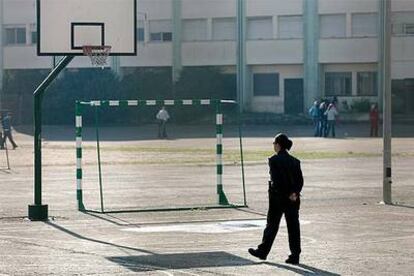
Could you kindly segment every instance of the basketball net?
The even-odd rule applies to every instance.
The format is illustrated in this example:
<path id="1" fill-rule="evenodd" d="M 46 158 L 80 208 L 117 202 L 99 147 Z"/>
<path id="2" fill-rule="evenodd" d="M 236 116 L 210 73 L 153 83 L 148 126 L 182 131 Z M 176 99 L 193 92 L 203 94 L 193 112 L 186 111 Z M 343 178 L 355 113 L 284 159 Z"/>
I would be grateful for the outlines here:
<path id="1" fill-rule="evenodd" d="M 97 46 L 85 45 L 87 46 L 83 46 L 83 53 L 91 59 L 91 62 L 93 66 L 101 67 L 103 69 L 107 63 L 107 59 L 111 51 L 111 46 Z"/>

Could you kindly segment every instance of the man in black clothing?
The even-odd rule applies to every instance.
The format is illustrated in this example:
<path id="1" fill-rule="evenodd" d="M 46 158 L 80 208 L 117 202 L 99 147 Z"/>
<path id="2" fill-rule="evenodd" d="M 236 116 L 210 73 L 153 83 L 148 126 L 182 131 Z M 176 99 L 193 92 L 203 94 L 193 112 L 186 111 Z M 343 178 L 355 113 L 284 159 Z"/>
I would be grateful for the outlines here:
<path id="1" fill-rule="evenodd" d="M 257 249 L 250 248 L 248 251 L 252 255 L 265 261 L 271 249 L 274 240 L 278 231 L 281 218 L 284 213 L 288 230 L 289 244 L 291 254 L 285 263 L 298 264 L 301 251 L 300 226 L 299 221 L 300 193 L 303 186 L 303 177 L 300 165 L 300 161 L 292 156 L 288 152 L 294 143 L 284 134 L 278 134 L 273 143 L 276 154 L 269 158 L 269 164 L 271 181 L 269 181 L 269 207 L 267 217 L 267 224 L 263 234 L 262 242 Z"/>

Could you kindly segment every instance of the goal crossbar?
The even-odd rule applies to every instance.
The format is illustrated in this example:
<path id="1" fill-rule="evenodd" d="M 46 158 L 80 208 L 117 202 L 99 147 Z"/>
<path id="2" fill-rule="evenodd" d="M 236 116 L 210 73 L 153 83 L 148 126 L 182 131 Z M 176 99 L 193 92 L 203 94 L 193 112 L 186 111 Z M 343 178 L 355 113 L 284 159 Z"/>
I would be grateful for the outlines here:
<path id="1" fill-rule="evenodd" d="M 231 100 L 203 99 L 181 99 L 177 100 L 103 100 L 81 101 L 76 101 L 75 111 L 76 115 L 75 121 L 76 135 L 76 179 L 78 210 L 81 211 L 104 213 L 137 212 L 142 211 L 155 211 L 184 210 L 218 208 L 230 208 L 247 207 L 243 158 L 242 137 L 239 110 L 238 113 L 239 145 L 243 195 L 243 204 L 234 204 L 230 203 L 223 189 L 223 120 L 222 105 L 227 104 L 238 105 L 237 101 Z M 98 146 L 98 155 L 99 177 L 101 200 L 101 211 L 89 210 L 84 206 L 82 185 L 83 179 L 82 156 L 82 127 L 83 107 L 122 107 L 145 106 L 178 106 L 194 105 L 196 106 L 207 105 L 215 106 L 216 124 L 216 181 L 217 205 L 186 207 L 162 208 L 119 211 L 105 211 L 103 204 L 100 166 L 99 147 L 99 139 L 97 134 Z"/>

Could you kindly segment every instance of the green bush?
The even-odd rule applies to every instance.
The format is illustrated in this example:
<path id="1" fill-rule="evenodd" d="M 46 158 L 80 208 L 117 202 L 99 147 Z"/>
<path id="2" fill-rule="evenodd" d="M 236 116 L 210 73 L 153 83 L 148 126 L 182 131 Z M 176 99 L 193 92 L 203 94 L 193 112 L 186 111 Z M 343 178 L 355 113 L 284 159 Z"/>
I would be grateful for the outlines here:
<path id="1" fill-rule="evenodd" d="M 371 102 L 367 99 L 361 98 L 363 99 L 354 100 L 351 104 L 351 108 L 352 112 L 369 112 L 371 106 Z"/>

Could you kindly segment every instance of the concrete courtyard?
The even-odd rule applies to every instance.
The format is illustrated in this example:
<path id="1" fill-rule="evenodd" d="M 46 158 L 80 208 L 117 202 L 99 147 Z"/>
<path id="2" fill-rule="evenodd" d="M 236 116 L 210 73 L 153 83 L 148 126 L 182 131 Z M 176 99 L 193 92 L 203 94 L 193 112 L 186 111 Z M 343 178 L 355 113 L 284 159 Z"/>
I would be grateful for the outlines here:
<path id="1" fill-rule="evenodd" d="M 14 135 L 20 148 L 8 152 L 11 169 L 7 171 L 4 151 L 0 151 L 0 184 L 3 191 L 0 196 L 0 275 L 412 275 L 414 270 L 414 191 L 413 178 L 414 150 L 413 125 L 397 125 L 393 146 L 393 205 L 382 205 L 382 138 L 367 138 L 365 125 L 343 125 L 338 128 L 338 139 L 309 137 L 309 127 L 248 126 L 244 129 L 245 177 L 248 207 L 233 209 L 208 209 L 200 208 L 184 211 L 109 213 L 77 212 L 74 133 L 72 127 L 45 127 L 43 146 L 43 202 L 49 205 L 49 222 L 32 222 L 27 219 L 27 205 L 33 203 L 33 139 L 28 128 L 18 128 Z M 119 209 L 192 205 L 215 202 L 214 149 L 214 131 L 200 130 L 193 127 L 170 127 L 171 140 L 154 140 L 154 127 L 147 126 L 138 128 L 102 129 L 103 180 L 106 209 Z M 285 265 L 284 261 L 289 253 L 286 228 L 283 222 L 268 261 L 260 261 L 248 255 L 247 250 L 260 242 L 267 212 L 267 188 L 268 170 L 265 157 L 272 154 L 272 136 L 279 131 L 285 131 L 293 137 L 294 144 L 292 154 L 301 158 L 305 182 L 301 209 L 302 255 L 300 266 Z M 85 129 L 85 202 L 90 209 L 99 210 L 100 205 L 96 171 L 96 153 L 93 129 Z M 240 166 L 229 158 L 224 169 L 224 188 L 230 200 L 235 203 L 242 203 Z M 237 151 L 236 131 L 230 127 L 224 142 L 224 152 Z"/>

